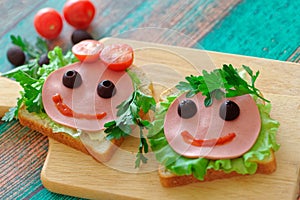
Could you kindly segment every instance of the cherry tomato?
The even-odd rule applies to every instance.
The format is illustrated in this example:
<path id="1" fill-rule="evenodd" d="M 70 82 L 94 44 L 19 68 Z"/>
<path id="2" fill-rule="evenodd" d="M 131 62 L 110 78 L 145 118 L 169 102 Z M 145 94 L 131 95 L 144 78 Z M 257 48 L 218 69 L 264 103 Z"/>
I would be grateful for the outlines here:
<path id="1" fill-rule="evenodd" d="M 68 0 L 64 6 L 63 11 L 64 17 L 69 24 L 77 29 L 84 29 L 88 28 L 88 27 L 92 21 L 95 15 L 96 10 L 95 7 L 91 1 L 87 0 Z"/>
<path id="2" fill-rule="evenodd" d="M 116 71 L 122 71 L 130 67 L 133 62 L 133 58 L 134 56 L 132 47 L 126 44 L 114 44 L 104 47 L 104 48 L 100 54 L 100 58 L 108 67 L 109 68 Z"/>
<path id="3" fill-rule="evenodd" d="M 102 51 L 104 46 L 103 43 L 100 42 L 95 40 L 83 40 L 72 47 L 72 51 L 75 56 L 81 61 L 88 62 L 93 62 L 99 59 L 99 55 L 101 51 Z"/>
<path id="4" fill-rule="evenodd" d="M 63 27 L 63 23 L 62 18 L 58 12 L 55 9 L 51 8 L 44 8 L 40 10 L 39 10 L 35 16 L 34 19 L 34 25 L 37 32 L 43 37 L 47 39 L 53 39 L 57 37 L 58 37 L 61 32 Z"/>

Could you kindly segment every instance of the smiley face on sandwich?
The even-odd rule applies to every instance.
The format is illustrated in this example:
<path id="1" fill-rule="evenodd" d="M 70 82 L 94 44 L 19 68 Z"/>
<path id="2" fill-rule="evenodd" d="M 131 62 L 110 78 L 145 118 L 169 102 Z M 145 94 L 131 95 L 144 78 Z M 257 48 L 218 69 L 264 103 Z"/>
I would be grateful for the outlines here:
<path id="1" fill-rule="evenodd" d="M 214 101 L 211 106 L 207 107 L 204 104 L 205 97 L 200 93 L 190 98 L 186 98 L 186 92 L 173 101 L 167 112 L 164 123 L 165 133 L 166 138 L 172 148 L 178 153 L 184 156 L 193 158 L 204 157 L 209 159 L 230 158 L 238 157 L 243 154 L 251 148 L 255 142 L 260 131 L 260 115 L 255 102 L 250 95 L 245 95 L 229 98 L 224 98 Z"/>
<path id="2" fill-rule="evenodd" d="M 132 81 L 129 75 L 124 71 L 116 71 L 110 70 L 101 60 L 94 62 L 80 62 L 58 69 L 49 76 L 45 82 L 43 88 L 42 96 L 44 108 L 48 116 L 54 121 L 60 124 L 77 129 L 89 131 L 98 131 L 104 128 L 104 124 L 109 121 L 116 119 L 116 106 L 128 98 L 134 90 Z"/>
<path id="3" fill-rule="evenodd" d="M 50 74 L 47 78 L 43 86 L 42 97 L 44 108 L 48 116 L 54 121 L 62 125 L 76 129 L 92 132 L 98 131 L 104 129 L 104 123 L 117 119 L 117 106 L 129 97 L 134 90 L 132 79 L 125 70 L 130 67 L 133 61 L 133 50 L 129 45 L 123 44 L 118 44 L 110 45 L 105 47 L 101 42 L 92 40 L 85 40 L 73 46 L 72 50 L 75 55 L 81 62 L 77 62 L 59 69 Z"/>
<path id="4" fill-rule="evenodd" d="M 170 187 L 187 184 L 197 181 L 204 181 L 217 179 L 238 174 L 253 174 L 257 172 L 266 174 L 275 171 L 276 167 L 274 152 L 279 149 L 275 136 L 279 126 L 278 122 L 270 117 L 270 104 L 268 100 L 264 98 L 255 86 L 255 82 L 260 72 L 255 73 L 248 67 L 243 65 L 243 69 L 250 77 L 251 81 L 250 85 L 239 73 L 238 70 L 231 65 L 223 65 L 223 68 L 214 70 L 210 72 L 203 70 L 203 75 L 186 77 L 186 82 L 182 81 L 173 89 L 165 92 L 161 97 L 162 101 L 159 105 L 156 114 L 153 126 L 149 131 L 149 141 L 157 159 L 162 166 L 159 171 L 159 174 L 162 185 Z"/>

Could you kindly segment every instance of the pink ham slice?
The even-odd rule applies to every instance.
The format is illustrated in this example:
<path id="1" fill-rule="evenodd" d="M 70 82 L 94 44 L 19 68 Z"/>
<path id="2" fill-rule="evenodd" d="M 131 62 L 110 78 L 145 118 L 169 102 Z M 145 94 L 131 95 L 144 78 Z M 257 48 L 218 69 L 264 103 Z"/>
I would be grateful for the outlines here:
<path id="1" fill-rule="evenodd" d="M 221 103 L 225 101 L 226 99 L 218 100 L 214 100 L 213 105 L 209 107 L 204 107 L 204 99 L 206 98 L 199 93 L 190 99 L 194 101 L 197 106 L 197 111 L 196 115 L 188 119 L 183 119 L 178 115 L 177 110 L 178 105 L 181 100 L 187 99 L 185 94 L 181 95 L 172 103 L 167 112 L 164 123 L 164 130 L 166 138 L 172 148 L 181 155 L 192 158 L 203 157 L 210 159 L 229 159 L 239 157 L 249 150 L 254 144 L 259 134 L 261 126 L 261 121 L 259 111 L 255 102 L 250 95 L 246 95 L 230 98 L 227 99 L 236 102 L 240 109 L 240 115 L 234 121 L 225 121 L 219 117 L 219 110 Z M 234 133 L 237 135 L 232 140 L 221 145 L 201 146 L 201 147 L 193 145 L 184 141 L 181 132 L 186 131 L 198 140 L 206 140 L 208 141 L 225 137 L 229 134 Z"/>
<path id="2" fill-rule="evenodd" d="M 134 91 L 132 81 L 128 74 L 124 71 L 118 72 L 107 69 L 101 61 L 96 61 L 98 62 L 90 63 L 78 62 L 59 69 L 50 74 L 44 84 L 42 92 L 42 97 L 44 108 L 48 116 L 54 121 L 60 124 L 73 128 L 88 131 L 98 131 L 104 128 L 104 124 L 109 121 L 116 119 L 116 113 L 117 111 L 116 106 L 128 98 L 132 93 Z M 53 95 L 58 93 L 62 96 L 63 102 L 73 110 L 78 113 L 94 115 L 98 113 L 106 112 L 107 115 L 102 120 L 94 120 L 79 118 L 68 117 L 61 114 L 56 107 L 56 106 L 52 99 Z M 82 76 L 82 83 L 79 88 L 72 89 L 65 87 L 62 82 L 63 74 L 70 70 L 76 70 Z M 108 99 L 101 98 L 97 93 L 97 84 L 103 80 L 110 80 L 115 84 L 117 91 L 113 97 Z"/>

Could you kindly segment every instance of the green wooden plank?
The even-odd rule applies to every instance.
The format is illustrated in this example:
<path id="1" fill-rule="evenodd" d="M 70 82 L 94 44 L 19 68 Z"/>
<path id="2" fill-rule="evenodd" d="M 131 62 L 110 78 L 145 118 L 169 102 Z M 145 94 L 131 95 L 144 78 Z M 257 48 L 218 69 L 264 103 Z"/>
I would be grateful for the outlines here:
<path id="1" fill-rule="evenodd" d="M 213 31 L 208 34 L 201 40 L 199 42 L 205 49 L 210 50 L 238 54 L 282 60 L 287 60 L 300 45 L 300 0 L 269 0 L 261 1 L 247 0 L 240 4 L 223 20 L 215 27 Z"/>
<path id="2" fill-rule="evenodd" d="M 0 42 L 1 49 L 0 60 L 0 72 L 4 72 L 14 67 L 8 62 L 8 61 L 6 57 L 6 53 L 8 49 L 11 45 L 10 35 L 14 34 L 15 35 L 20 35 L 25 38 L 31 43 L 35 43 L 36 38 L 38 35 L 35 31 L 33 23 L 34 15 L 35 15 L 37 10 L 47 7 L 51 7 L 59 11 L 61 11 L 63 7 L 65 1 L 47 0 L 49 1 L 45 1 L 41 4 L 36 4 L 39 5 L 35 7 L 36 12 L 32 12 L 30 7 L 26 7 L 17 9 L 20 13 L 24 13 L 24 17 L 18 20 L 20 21 L 14 21 L 15 25 L 14 26 L 10 26 L 10 20 L 4 21 L 6 22 L 2 24 L 8 24 L 8 30 L 5 31 L 5 34 L 1 37 Z M 29 13 L 28 15 L 28 11 L 30 11 Z M 2 12 L 2 7 L 1 10 Z"/>
<path id="3" fill-rule="evenodd" d="M 43 1 L 28 0 L 18 1 L 5 0 L 1 0 L 0 25 L 1 24 L 0 34 L 0 38 L 7 32 L 5 31 L 12 29 L 20 21 L 39 6 L 39 5 L 43 4 Z"/>

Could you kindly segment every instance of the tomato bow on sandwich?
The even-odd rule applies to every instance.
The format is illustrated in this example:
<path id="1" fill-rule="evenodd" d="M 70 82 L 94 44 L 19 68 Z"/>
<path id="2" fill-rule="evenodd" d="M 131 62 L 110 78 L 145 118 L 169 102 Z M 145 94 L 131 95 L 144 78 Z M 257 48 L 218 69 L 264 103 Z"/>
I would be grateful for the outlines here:
<path id="1" fill-rule="evenodd" d="M 239 74 L 237 70 L 231 65 L 224 65 L 222 69 L 217 69 L 211 72 L 203 71 L 203 76 L 194 76 L 186 77 L 187 82 L 181 82 L 176 86 L 176 90 L 170 90 L 162 95 L 163 102 L 160 103 L 153 126 L 149 132 L 149 138 L 152 149 L 155 153 L 157 159 L 163 167 L 160 168 L 159 173 L 161 182 L 164 186 L 169 187 L 188 184 L 192 182 L 212 180 L 234 176 L 238 174 L 271 173 L 276 169 L 276 165 L 274 151 L 278 150 L 279 146 L 276 142 L 275 135 L 279 126 L 278 122 L 270 118 L 269 114 L 270 110 L 270 102 L 264 98 L 254 84 L 259 74 L 258 71 L 255 75 L 249 67 L 243 66 L 244 69 L 251 78 L 251 84 L 248 84 Z"/>

